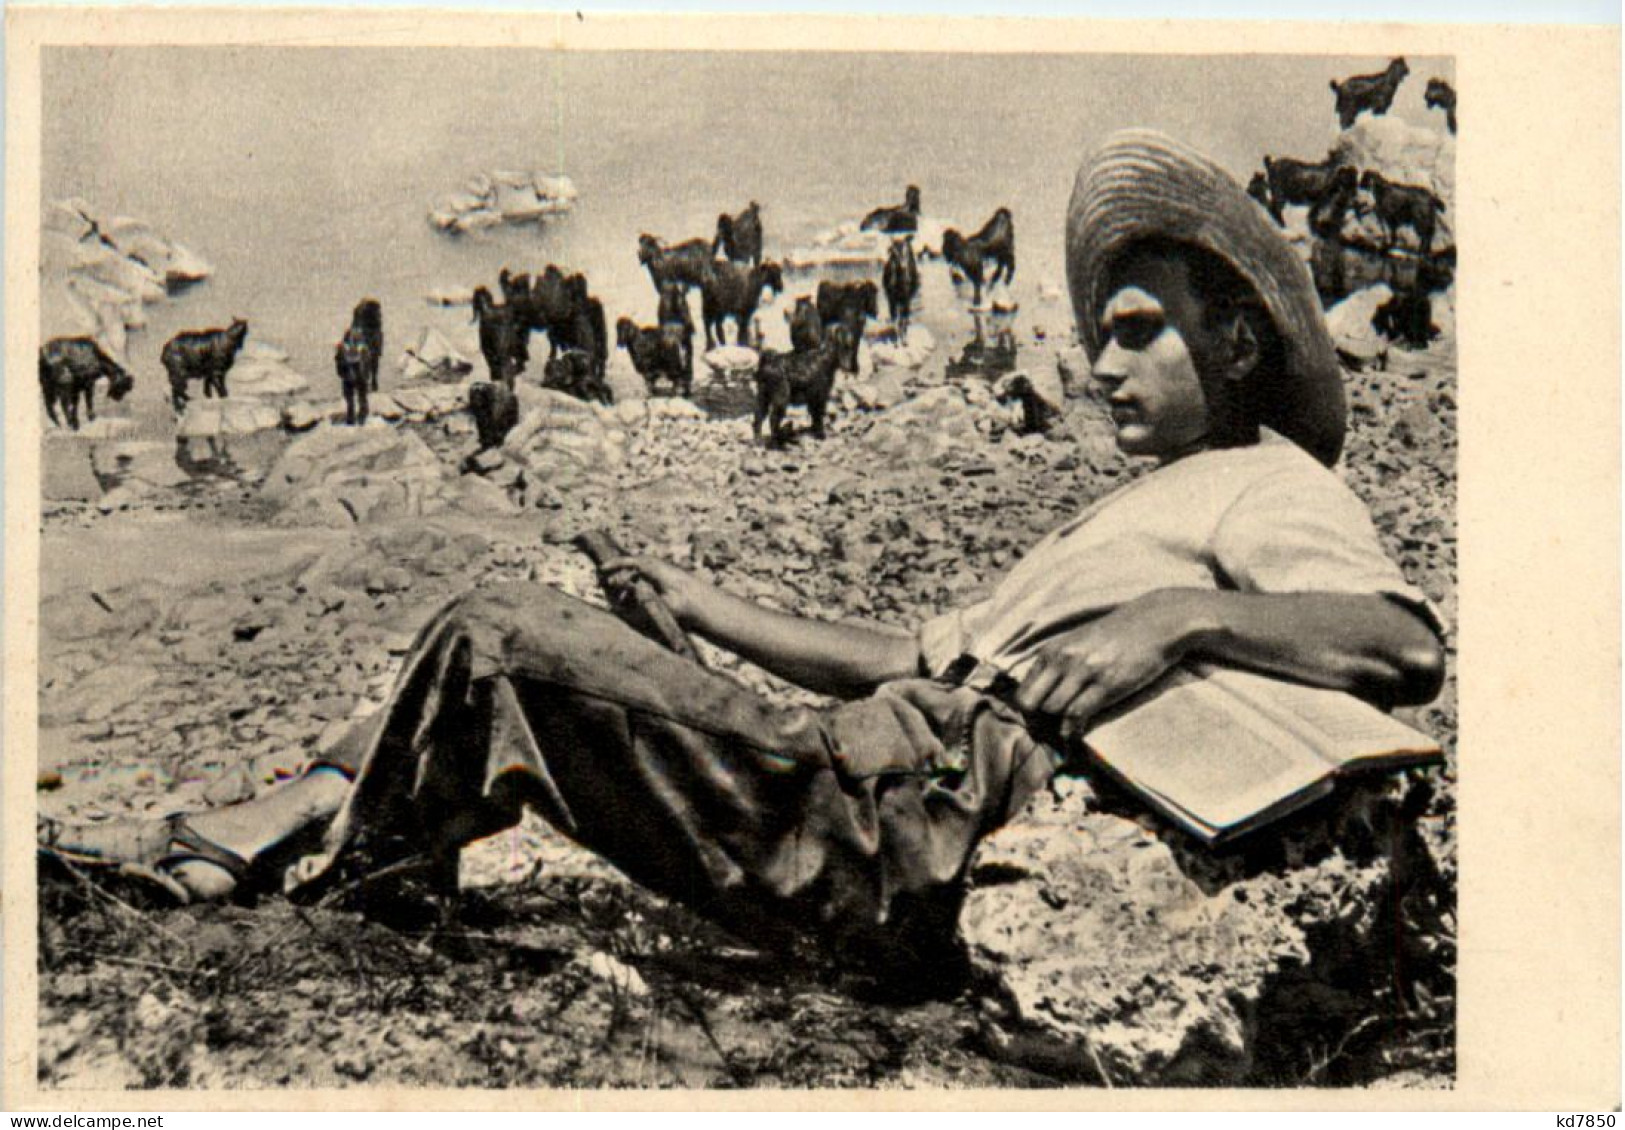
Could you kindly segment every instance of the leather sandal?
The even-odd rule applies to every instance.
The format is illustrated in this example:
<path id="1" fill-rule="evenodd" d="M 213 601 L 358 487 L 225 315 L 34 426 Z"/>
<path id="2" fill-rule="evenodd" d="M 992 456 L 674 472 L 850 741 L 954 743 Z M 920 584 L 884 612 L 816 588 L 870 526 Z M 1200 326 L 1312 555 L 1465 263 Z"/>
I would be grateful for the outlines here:
<path id="1" fill-rule="evenodd" d="M 108 849 L 62 842 L 75 829 L 45 817 L 41 820 L 37 838 L 37 856 L 40 861 L 42 882 L 54 872 L 64 871 L 93 882 L 129 902 L 167 907 L 187 905 L 194 901 L 193 893 L 174 878 L 173 869 L 186 862 L 203 861 L 219 867 L 232 877 L 235 890 L 242 887 L 251 863 L 240 855 L 200 835 L 189 823 L 189 814 L 177 813 L 162 818 L 161 827 L 150 836 L 149 844 L 163 844 L 154 858 L 140 858 L 149 852 L 140 844 L 140 832 L 134 833 L 130 852 L 116 854 Z"/>

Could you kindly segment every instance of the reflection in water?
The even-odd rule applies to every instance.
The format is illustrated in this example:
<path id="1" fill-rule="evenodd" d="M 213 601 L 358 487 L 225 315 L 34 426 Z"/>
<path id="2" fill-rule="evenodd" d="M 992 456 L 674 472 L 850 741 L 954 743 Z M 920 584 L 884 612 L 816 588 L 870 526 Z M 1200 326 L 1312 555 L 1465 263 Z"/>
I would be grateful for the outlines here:
<path id="1" fill-rule="evenodd" d="M 1017 364 L 1018 354 L 1013 315 L 973 313 L 974 332 L 972 339 L 966 343 L 958 358 L 950 360 L 947 365 L 947 374 L 950 379 L 959 379 L 973 375 L 993 380 L 1014 370 Z"/>
<path id="2" fill-rule="evenodd" d="M 211 477 L 237 479 L 242 478 L 242 470 L 233 458 L 227 440 L 222 437 L 207 436 L 203 437 L 176 437 L 175 459 L 177 466 L 195 479 Z"/>

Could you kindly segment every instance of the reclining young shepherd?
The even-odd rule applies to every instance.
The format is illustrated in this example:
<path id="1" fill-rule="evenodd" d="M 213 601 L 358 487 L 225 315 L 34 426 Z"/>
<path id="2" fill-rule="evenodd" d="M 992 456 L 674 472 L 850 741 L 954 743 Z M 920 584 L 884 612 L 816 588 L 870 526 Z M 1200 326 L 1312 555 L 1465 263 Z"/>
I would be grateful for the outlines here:
<path id="1" fill-rule="evenodd" d="M 444 606 L 420 634 L 386 706 L 295 782 L 240 805 L 160 821 L 45 828 L 53 849 L 82 858 L 139 863 L 182 899 L 222 898 L 256 877 L 251 864 L 298 833 L 326 824 L 325 854 L 302 859 L 288 881 L 297 894 L 416 859 L 441 889 L 455 885 L 458 848 L 517 822 L 525 805 L 647 887 L 757 941 L 806 936 L 884 967 L 926 960 L 951 940 L 966 868 L 979 839 L 1005 822 L 1055 773 L 1100 711 L 1191 657 L 1235 665 L 1348 691 L 1383 705 L 1427 702 L 1444 677 L 1438 624 L 1423 597 L 1384 554 L 1365 509 L 1333 471 L 1346 429 L 1340 373 L 1308 272 L 1237 183 L 1204 156 L 1156 132 L 1116 134 L 1080 171 L 1066 221 L 1066 262 L 1074 313 L 1125 453 L 1157 460 L 1157 468 L 1089 507 L 1037 544 L 985 600 L 905 631 L 809 620 L 762 608 L 656 559 L 629 556 L 611 564 L 654 585 L 683 627 L 795 683 L 846 700 L 821 710 L 780 705 L 643 637 L 610 613 L 538 584 L 472 592 Z M 1011 694 L 985 691 L 996 672 Z"/>

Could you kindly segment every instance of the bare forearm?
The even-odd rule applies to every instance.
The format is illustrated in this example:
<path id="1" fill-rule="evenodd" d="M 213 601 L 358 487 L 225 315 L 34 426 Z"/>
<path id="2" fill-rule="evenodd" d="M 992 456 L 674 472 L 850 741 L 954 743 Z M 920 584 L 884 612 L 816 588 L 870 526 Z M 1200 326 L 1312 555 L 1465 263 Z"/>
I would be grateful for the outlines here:
<path id="1" fill-rule="evenodd" d="M 1383 596 L 1324 593 L 1258 594 L 1171 589 L 1184 611 L 1184 635 L 1176 646 L 1184 656 L 1243 666 L 1355 694 L 1372 701 L 1393 705 L 1427 702 L 1438 694 L 1444 675 L 1444 654 L 1436 637 L 1418 616 Z"/>
<path id="2" fill-rule="evenodd" d="M 693 605 L 682 618 L 684 627 L 798 685 L 818 692 L 845 697 L 860 697 L 888 680 L 917 674 L 920 655 L 914 634 L 876 625 L 824 622 L 775 611 L 709 586 L 694 597 Z"/>

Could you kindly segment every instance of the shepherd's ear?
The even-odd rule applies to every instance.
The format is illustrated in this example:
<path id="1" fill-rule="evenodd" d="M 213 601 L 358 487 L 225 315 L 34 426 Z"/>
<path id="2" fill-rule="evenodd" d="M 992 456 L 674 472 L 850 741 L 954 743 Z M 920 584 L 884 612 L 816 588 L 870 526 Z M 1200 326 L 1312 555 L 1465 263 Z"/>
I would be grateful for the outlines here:
<path id="1" fill-rule="evenodd" d="M 1241 381 L 1250 375 L 1259 363 L 1262 352 L 1261 336 L 1254 322 L 1255 312 L 1238 305 L 1226 312 L 1221 325 L 1221 332 L 1224 363 L 1221 374 L 1226 380 Z"/>

